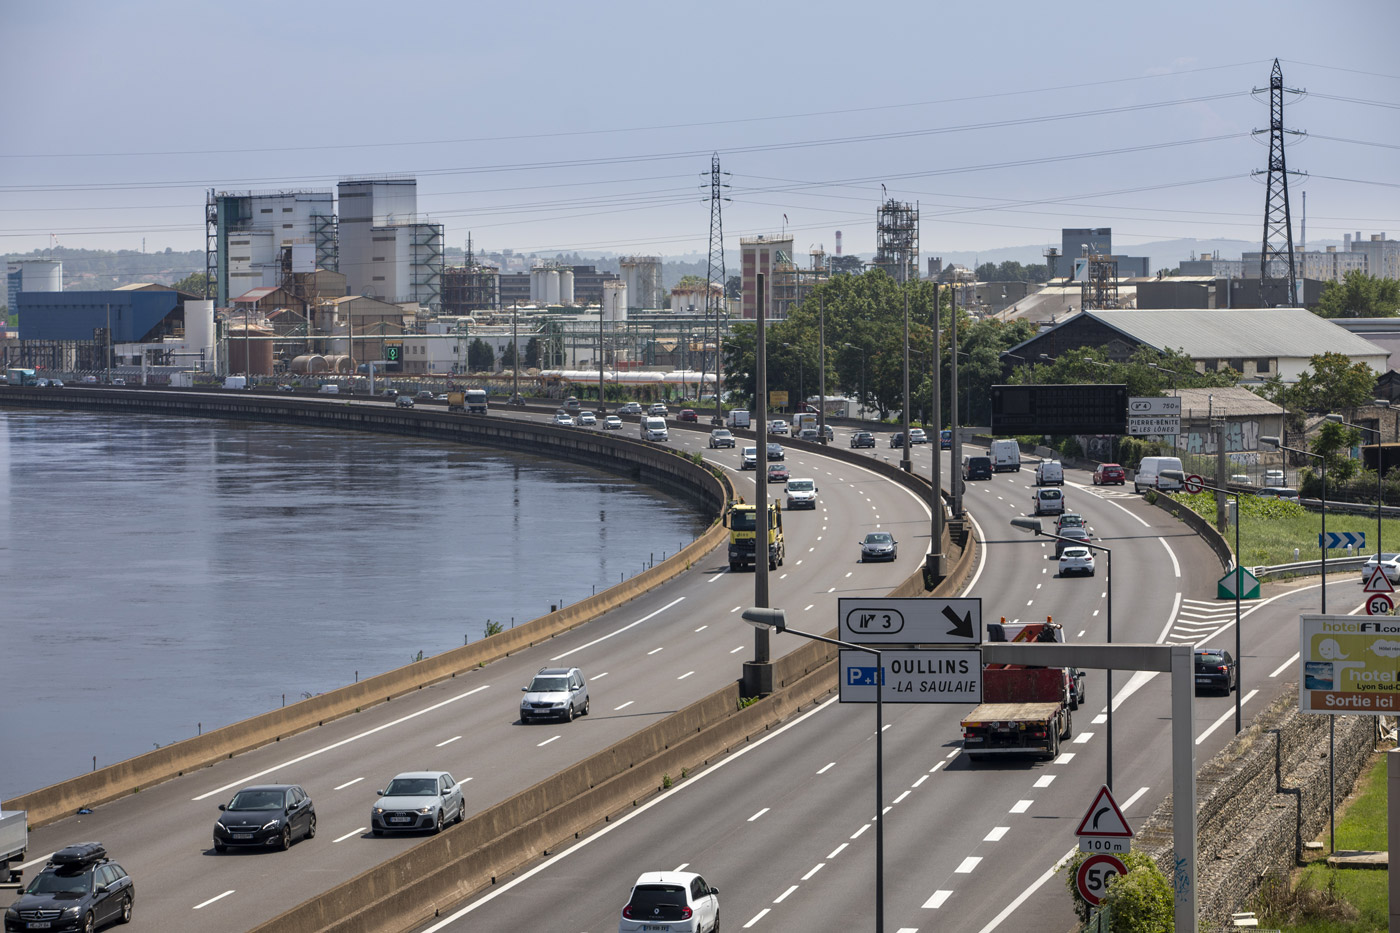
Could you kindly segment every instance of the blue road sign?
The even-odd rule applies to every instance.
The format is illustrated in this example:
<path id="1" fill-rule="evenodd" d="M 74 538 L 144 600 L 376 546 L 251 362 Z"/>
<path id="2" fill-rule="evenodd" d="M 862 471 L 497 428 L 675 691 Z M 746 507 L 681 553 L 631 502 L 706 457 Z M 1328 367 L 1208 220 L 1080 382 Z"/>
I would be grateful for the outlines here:
<path id="1" fill-rule="evenodd" d="M 1366 536 L 1364 532 L 1328 532 L 1319 535 L 1319 547 L 1325 547 L 1329 549 L 1342 549 L 1350 546 L 1357 549 L 1365 547 Z"/>
<path id="2" fill-rule="evenodd" d="M 852 666 L 847 669 L 847 683 L 851 685 L 868 686 L 875 686 L 877 682 L 877 667 L 858 667 Z"/>

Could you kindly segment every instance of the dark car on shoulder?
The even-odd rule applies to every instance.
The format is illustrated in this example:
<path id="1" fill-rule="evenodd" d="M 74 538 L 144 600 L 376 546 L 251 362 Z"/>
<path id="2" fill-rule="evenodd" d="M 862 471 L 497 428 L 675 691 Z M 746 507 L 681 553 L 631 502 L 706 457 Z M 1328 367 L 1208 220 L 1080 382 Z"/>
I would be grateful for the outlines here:
<path id="1" fill-rule="evenodd" d="M 257 785 L 244 788 L 236 793 L 229 803 L 219 805 L 220 815 L 213 829 L 213 846 L 216 852 L 225 852 L 228 848 L 237 846 L 288 849 L 297 838 L 313 839 L 316 833 L 316 813 L 311 799 L 299 785 Z"/>
<path id="2" fill-rule="evenodd" d="M 1216 689 L 1227 695 L 1237 687 L 1237 664 L 1228 650 L 1207 648 L 1194 650 L 1194 667 L 1196 688 L 1198 692 L 1203 689 Z"/>
<path id="3" fill-rule="evenodd" d="M 131 920 L 134 901 L 134 882 L 121 866 L 108 858 L 105 846 L 91 841 L 56 850 L 42 870 L 31 880 L 19 897 L 5 912 L 4 930 L 8 933 L 37 930 L 90 932 L 110 923 L 127 923 Z"/>

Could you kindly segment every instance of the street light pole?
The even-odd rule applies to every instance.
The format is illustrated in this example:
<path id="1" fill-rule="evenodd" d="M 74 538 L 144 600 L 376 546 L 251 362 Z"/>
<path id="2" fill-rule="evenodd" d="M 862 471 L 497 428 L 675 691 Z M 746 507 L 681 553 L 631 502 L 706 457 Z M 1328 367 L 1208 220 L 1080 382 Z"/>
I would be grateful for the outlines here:
<path id="1" fill-rule="evenodd" d="M 1376 514 L 1377 528 L 1375 550 L 1378 566 L 1381 559 L 1382 504 L 1383 496 L 1383 451 L 1381 447 L 1381 437 L 1379 429 L 1345 422 L 1340 414 L 1326 414 L 1325 420 L 1332 423 L 1336 423 L 1346 427 L 1358 430 L 1370 432 L 1376 436 L 1377 456 L 1377 510 Z"/>
<path id="2" fill-rule="evenodd" d="M 826 438 L 825 413 L 825 350 L 824 327 L 824 297 L 819 291 L 819 389 L 818 420 L 818 428 L 819 442 L 823 444 L 827 442 Z"/>
<path id="3" fill-rule="evenodd" d="M 903 429 L 900 468 L 906 472 L 911 471 L 912 467 L 910 451 L 911 447 L 909 436 L 910 428 L 909 327 L 909 302 L 908 285 L 907 280 L 902 283 L 904 302 L 903 339 L 903 404 L 902 423 Z"/>
<path id="4" fill-rule="evenodd" d="M 850 343 L 843 343 L 842 347 L 857 350 L 861 355 L 860 405 L 858 417 L 864 419 L 866 406 L 865 395 L 865 366 L 866 352 L 864 348 Z"/>
<path id="5" fill-rule="evenodd" d="M 874 656 L 877 668 L 876 701 L 876 803 L 875 818 L 876 840 L 876 894 L 875 933 L 884 933 L 884 879 L 883 728 L 883 703 L 884 671 L 881 651 L 867 646 L 850 643 L 811 633 L 791 629 L 786 626 L 784 610 L 756 607 L 742 612 L 742 618 L 766 635 L 770 629 L 782 633 L 788 633 L 848 650 L 863 652 Z"/>
<path id="6" fill-rule="evenodd" d="M 960 519 L 963 515 L 963 498 L 964 486 L 962 474 L 959 468 L 961 446 L 960 439 L 958 409 L 959 392 L 958 375 L 958 314 L 955 292 L 951 310 L 951 321 L 950 436 L 950 484 L 952 488 L 952 512 L 954 517 Z M 935 359 L 934 375 L 938 379 L 938 369 L 941 362 L 941 348 L 935 345 L 934 349 Z M 941 458 L 941 431 L 939 447 L 935 449 L 935 459 Z M 941 411 L 934 411 L 935 422 L 941 422 Z"/>
<path id="7" fill-rule="evenodd" d="M 1018 518 L 1010 520 L 1013 527 L 1031 531 L 1038 536 L 1043 536 L 1106 553 L 1108 557 L 1106 576 L 1106 643 L 1112 644 L 1112 611 L 1113 607 L 1112 584 L 1112 549 L 1105 546 L 1044 531 L 1039 519 Z M 1105 783 L 1111 790 L 1113 782 L 1113 670 L 1109 668 L 1105 670 L 1106 676 L 1106 771 Z"/>

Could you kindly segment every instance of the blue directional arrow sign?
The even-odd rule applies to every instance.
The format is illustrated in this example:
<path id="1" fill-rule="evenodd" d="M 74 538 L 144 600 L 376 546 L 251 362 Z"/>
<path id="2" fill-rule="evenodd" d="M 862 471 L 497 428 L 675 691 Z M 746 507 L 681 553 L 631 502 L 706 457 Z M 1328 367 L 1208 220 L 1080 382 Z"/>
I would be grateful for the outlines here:
<path id="1" fill-rule="evenodd" d="M 1319 535 L 1319 547 L 1324 547 L 1328 549 L 1342 549 L 1350 546 L 1355 549 L 1359 549 L 1365 546 L 1366 537 L 1364 532 L 1328 532 Z"/>

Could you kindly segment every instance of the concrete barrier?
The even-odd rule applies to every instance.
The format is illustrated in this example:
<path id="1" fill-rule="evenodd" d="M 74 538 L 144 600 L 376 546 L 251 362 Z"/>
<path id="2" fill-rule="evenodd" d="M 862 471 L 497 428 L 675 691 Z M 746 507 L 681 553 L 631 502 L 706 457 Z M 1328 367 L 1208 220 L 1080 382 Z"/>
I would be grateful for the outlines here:
<path id="1" fill-rule="evenodd" d="M 1235 559 L 1231 545 L 1212 523 L 1167 493 L 1159 492 L 1152 504 L 1182 521 L 1202 538 L 1215 553 L 1221 562 L 1223 570 L 1228 572 Z"/>

